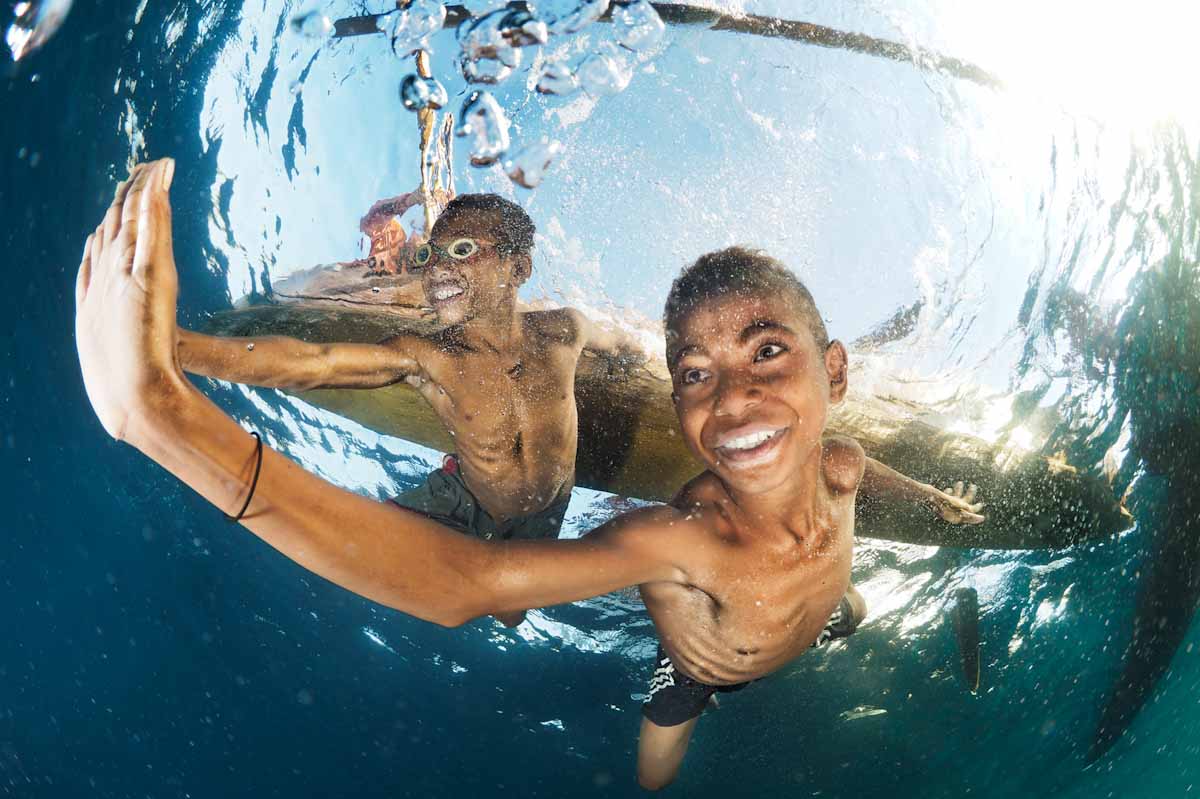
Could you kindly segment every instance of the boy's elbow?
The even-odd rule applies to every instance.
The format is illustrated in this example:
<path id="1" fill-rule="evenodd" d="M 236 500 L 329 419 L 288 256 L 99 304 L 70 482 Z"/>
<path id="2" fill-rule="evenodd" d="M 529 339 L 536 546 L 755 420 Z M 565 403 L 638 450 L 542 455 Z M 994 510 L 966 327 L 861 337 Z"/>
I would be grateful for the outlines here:
<path id="1" fill-rule="evenodd" d="M 637 780 L 640 787 L 647 791 L 659 791 L 664 789 L 673 783 L 676 777 L 675 773 L 668 774 L 654 773 L 649 773 L 639 769 L 637 776 Z"/>
<path id="2" fill-rule="evenodd" d="M 477 618 L 485 614 L 472 612 L 464 608 L 449 608 L 432 615 L 429 620 L 435 624 L 448 629 L 462 627 Z"/>

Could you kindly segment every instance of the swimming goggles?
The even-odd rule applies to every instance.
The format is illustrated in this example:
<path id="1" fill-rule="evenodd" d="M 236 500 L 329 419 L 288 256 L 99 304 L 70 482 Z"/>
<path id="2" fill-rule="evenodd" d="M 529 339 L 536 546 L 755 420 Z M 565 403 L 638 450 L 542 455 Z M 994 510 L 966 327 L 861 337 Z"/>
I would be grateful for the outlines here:
<path id="1" fill-rule="evenodd" d="M 459 238 L 454 241 L 445 249 L 431 243 L 426 243 L 417 248 L 414 254 L 414 263 L 418 268 L 426 266 L 433 259 L 434 255 L 445 256 L 458 261 L 466 260 L 478 252 L 481 248 L 478 242 L 470 238 Z"/>

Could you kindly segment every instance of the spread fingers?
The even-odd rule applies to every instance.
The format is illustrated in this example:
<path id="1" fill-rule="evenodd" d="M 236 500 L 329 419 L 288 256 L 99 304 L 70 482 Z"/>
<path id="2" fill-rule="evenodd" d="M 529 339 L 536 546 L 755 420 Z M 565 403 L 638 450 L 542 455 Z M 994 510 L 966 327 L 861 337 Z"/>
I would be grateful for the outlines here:
<path id="1" fill-rule="evenodd" d="M 136 165 L 131 173 L 130 178 L 119 184 L 114 194 L 114 199 L 101 224 L 100 245 L 105 247 L 114 240 L 119 230 L 123 205 L 133 177 L 140 171 L 142 165 Z"/>

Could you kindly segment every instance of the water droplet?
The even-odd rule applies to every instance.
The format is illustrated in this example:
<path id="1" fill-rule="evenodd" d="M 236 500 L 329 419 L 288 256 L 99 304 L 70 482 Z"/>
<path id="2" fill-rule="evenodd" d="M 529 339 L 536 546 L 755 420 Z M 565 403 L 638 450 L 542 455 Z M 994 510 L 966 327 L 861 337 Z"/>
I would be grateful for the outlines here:
<path id="1" fill-rule="evenodd" d="M 15 19 L 6 32 L 6 41 L 11 50 L 14 63 L 42 46 L 58 31 L 72 7 L 73 0 L 31 0 L 27 2 L 19 2 L 13 8 Z"/>
<path id="2" fill-rule="evenodd" d="M 462 72 L 465 79 L 470 83 L 487 84 L 492 85 L 502 82 L 512 74 L 513 68 L 496 59 L 482 58 L 473 60 L 463 59 L 462 64 Z"/>
<path id="3" fill-rule="evenodd" d="M 385 26 L 394 54 L 404 57 L 416 50 L 426 48 L 426 39 L 442 29 L 446 16 L 445 5 L 439 0 L 415 0 L 406 8 L 392 13 Z"/>
<path id="4" fill-rule="evenodd" d="M 615 38 L 622 45 L 632 50 L 641 50 L 651 48 L 661 40 L 665 31 L 665 26 L 659 14 L 648 0 L 632 0 L 632 2 L 614 2 L 613 25 Z"/>
<path id="5" fill-rule="evenodd" d="M 569 95 L 577 91 L 579 87 L 579 82 L 574 72 L 566 62 L 560 61 L 550 61 L 545 64 L 536 87 L 538 92 L 562 96 Z"/>
<path id="6" fill-rule="evenodd" d="M 509 122 L 502 108 L 492 95 L 486 91 L 474 91 L 463 104 L 460 114 L 460 123 L 455 132 L 457 136 L 473 136 L 470 160 L 473 166 L 485 166 L 495 163 L 509 147 Z"/>
<path id="7" fill-rule="evenodd" d="M 544 138 L 523 147 L 514 155 L 504 161 L 504 169 L 509 178 L 520 186 L 531 189 L 536 187 L 541 183 L 545 172 L 562 152 L 563 148 L 560 142 Z"/>
<path id="8" fill-rule="evenodd" d="M 494 84 L 504 80 L 521 64 L 522 56 L 520 48 L 546 42 L 549 36 L 546 26 L 523 9 L 503 8 L 476 19 L 465 20 L 456 31 L 461 51 L 461 63 L 464 76 L 469 82 Z"/>
<path id="9" fill-rule="evenodd" d="M 290 21 L 291 28 L 293 32 L 311 39 L 324 39 L 330 37 L 334 30 L 334 24 L 330 18 L 317 10 L 311 10 L 293 16 Z"/>
<path id="10" fill-rule="evenodd" d="M 253 351 L 255 348 L 255 343 L 253 342 L 249 342 L 246 347 L 247 351 Z"/>
<path id="11" fill-rule="evenodd" d="M 427 108 L 442 109 L 448 102 L 447 93 L 443 86 L 434 78 L 424 78 L 416 74 L 410 74 L 404 78 L 401 85 L 400 94 L 402 102 L 405 108 L 411 111 L 419 111 Z"/>
<path id="12" fill-rule="evenodd" d="M 545 22 L 552 34 L 569 34 L 577 32 L 601 17 L 609 7 L 609 0 L 528 0 L 526 4 L 533 15 Z"/>
<path id="13" fill-rule="evenodd" d="M 626 61 L 618 52 L 597 52 L 588 56 L 581 64 L 577 72 L 579 84 L 586 92 L 594 97 L 617 94 L 626 88 L 632 79 L 632 69 Z"/>
<path id="14" fill-rule="evenodd" d="M 545 22 L 536 18 L 528 11 L 521 9 L 510 9 L 501 22 L 501 31 L 512 47 L 525 47 L 535 45 L 546 44 L 549 38 L 549 30 Z"/>

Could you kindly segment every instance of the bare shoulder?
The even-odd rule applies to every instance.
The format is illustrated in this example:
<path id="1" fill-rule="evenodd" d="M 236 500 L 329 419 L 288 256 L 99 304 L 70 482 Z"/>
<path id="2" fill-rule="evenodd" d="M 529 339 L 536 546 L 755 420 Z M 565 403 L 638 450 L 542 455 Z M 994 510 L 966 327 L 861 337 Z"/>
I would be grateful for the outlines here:
<path id="1" fill-rule="evenodd" d="M 829 436 L 822 441 L 822 471 L 827 485 L 834 493 L 844 493 L 856 491 L 861 481 L 865 467 L 866 457 L 862 446 L 854 439 L 843 436 Z"/>
<path id="2" fill-rule="evenodd" d="M 690 480 L 679 489 L 669 504 L 682 511 L 689 512 L 699 509 L 703 506 L 715 504 L 727 496 L 724 486 L 712 473 L 705 471 Z"/>
<path id="3" fill-rule="evenodd" d="M 666 566 L 671 570 L 671 581 L 683 583 L 688 581 L 687 575 L 694 573 L 701 562 L 697 557 L 704 547 L 697 546 L 698 538 L 704 534 L 702 524 L 690 515 L 670 506 L 659 505 L 625 512 L 583 537 L 583 542 L 614 551 L 625 562 L 657 563 Z"/>
<path id="4" fill-rule="evenodd" d="M 571 307 L 539 311 L 528 311 L 523 314 L 523 320 L 527 330 L 552 343 L 564 346 L 577 346 L 583 339 L 583 333 L 588 323 L 583 314 Z"/>
<path id="5" fill-rule="evenodd" d="M 431 337 L 409 332 L 404 332 L 389 337 L 379 342 L 379 346 L 387 348 L 401 355 L 415 360 L 422 365 L 427 365 L 446 358 L 454 350 L 436 337 Z"/>
<path id="6" fill-rule="evenodd" d="M 706 471 L 689 481 L 677 492 L 670 505 L 700 528 L 709 533 L 718 532 L 728 524 L 726 505 L 731 501 L 726 487 L 715 475 Z"/>

